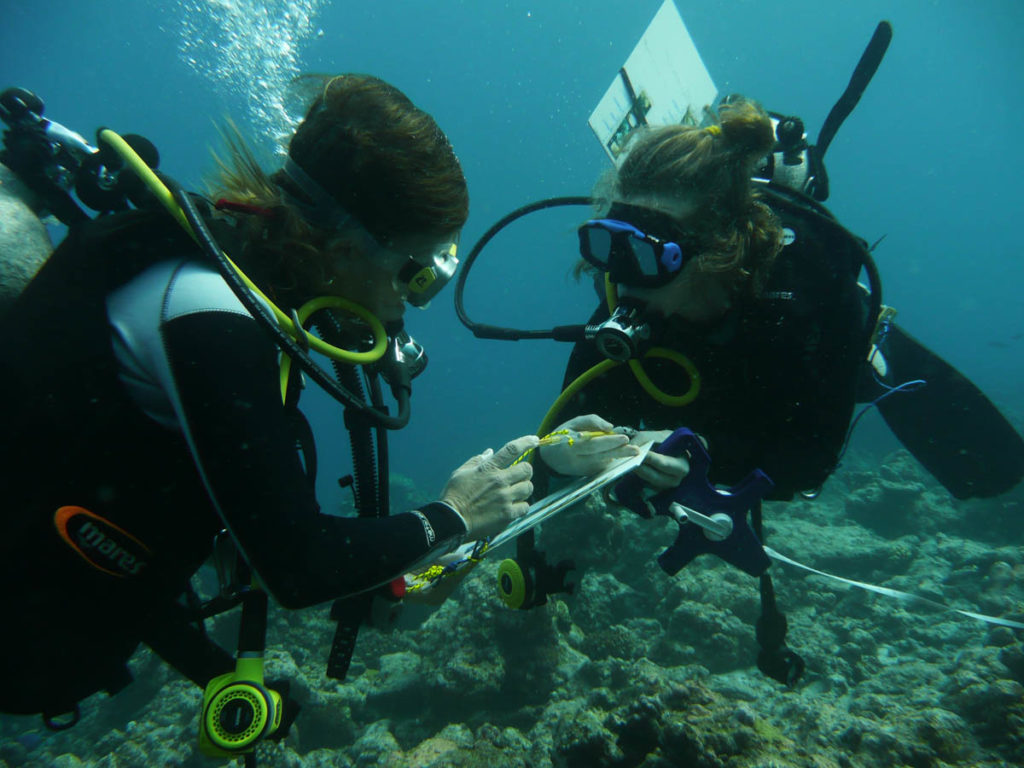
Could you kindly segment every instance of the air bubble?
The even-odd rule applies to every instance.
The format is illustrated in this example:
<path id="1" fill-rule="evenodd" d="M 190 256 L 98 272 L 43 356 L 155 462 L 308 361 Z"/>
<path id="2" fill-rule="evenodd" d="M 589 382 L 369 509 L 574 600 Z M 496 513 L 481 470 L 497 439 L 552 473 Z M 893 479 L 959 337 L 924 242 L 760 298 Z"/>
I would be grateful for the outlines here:
<path id="1" fill-rule="evenodd" d="M 285 95 L 290 83 L 299 72 L 299 52 L 310 37 L 322 38 L 326 32 L 321 28 L 314 29 L 314 21 L 326 0 L 179 0 L 178 7 L 181 17 L 179 50 L 183 63 L 210 83 L 211 88 L 220 94 L 247 104 L 247 117 L 253 133 L 268 137 L 288 136 L 293 130 L 301 117 L 290 115 L 284 105 Z"/>

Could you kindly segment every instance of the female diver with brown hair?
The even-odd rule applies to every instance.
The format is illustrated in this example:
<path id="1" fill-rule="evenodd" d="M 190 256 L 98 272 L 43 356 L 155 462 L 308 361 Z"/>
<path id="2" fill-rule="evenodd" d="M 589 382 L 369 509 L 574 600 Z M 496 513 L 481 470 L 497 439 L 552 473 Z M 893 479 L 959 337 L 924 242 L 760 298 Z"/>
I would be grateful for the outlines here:
<path id="1" fill-rule="evenodd" d="M 684 424 L 704 437 L 713 458 L 713 481 L 732 484 L 758 466 L 776 482 L 771 498 L 790 498 L 795 492 L 819 487 L 835 465 L 854 404 L 858 368 L 866 356 L 864 312 L 848 256 L 821 260 L 811 272 L 803 268 L 805 250 L 821 245 L 813 233 L 792 229 L 759 197 L 751 178 L 757 163 L 772 150 L 776 138 L 768 115 L 752 101 L 736 98 L 721 105 L 718 122 L 706 127 L 677 125 L 654 128 L 634 138 L 625 161 L 597 185 L 598 216 L 581 227 L 582 268 L 615 286 L 618 306 L 603 304 L 588 321 L 597 327 L 614 312 L 642 315 L 650 331 L 645 345 L 670 349 L 687 359 L 687 368 L 661 357 L 641 361 L 656 391 L 670 395 L 658 401 L 648 393 L 627 365 L 615 367 L 569 398 L 560 418 L 593 412 L 616 424 L 643 428 L 642 440 Z M 685 471 L 685 461 L 651 454 L 640 474 L 657 487 L 675 487 Z M 605 358 L 592 342 L 575 346 L 565 375 L 565 386 Z M 541 449 L 546 461 L 558 470 L 557 446 Z"/>
<path id="2" fill-rule="evenodd" d="M 148 206 L 78 222 L 6 314 L 17 319 L 19 332 L 5 335 L 2 386 L 7 434 L 0 451 L 5 499 L 0 559 L 5 586 L 0 610 L 8 628 L 2 646 L 0 710 L 51 716 L 77 709 L 78 701 L 101 689 L 114 694 L 131 680 L 125 663 L 142 641 L 202 685 L 233 667 L 232 657 L 206 643 L 181 599 L 198 567 L 227 542 L 259 585 L 286 608 L 298 608 L 379 588 L 419 564 L 431 563 L 463 542 L 494 534 L 527 510 L 532 468 L 514 460 L 538 442 L 528 435 L 470 459 L 452 473 L 436 501 L 404 513 L 388 515 L 386 452 L 381 450 L 384 428 L 400 426 L 407 413 L 410 372 L 417 351 L 400 327 L 405 302 L 423 307 L 455 272 L 455 242 L 468 216 L 467 186 L 455 152 L 434 120 L 394 87 L 372 76 L 344 75 L 325 80 L 290 142 L 283 169 L 266 174 L 240 139 L 229 138 L 230 157 L 221 163 L 216 207 L 199 200 L 217 243 L 252 283 L 238 291 L 166 212 Z M 296 408 L 299 375 L 279 370 L 279 347 L 256 318 L 273 308 L 304 345 L 338 349 L 336 376 L 348 386 L 345 424 L 353 444 L 356 517 L 325 514 L 316 500 L 311 432 Z M 319 337 L 295 329 L 306 323 L 306 302 L 313 298 L 332 311 L 313 315 Z M 380 377 L 399 398 L 399 415 L 380 408 Z"/>

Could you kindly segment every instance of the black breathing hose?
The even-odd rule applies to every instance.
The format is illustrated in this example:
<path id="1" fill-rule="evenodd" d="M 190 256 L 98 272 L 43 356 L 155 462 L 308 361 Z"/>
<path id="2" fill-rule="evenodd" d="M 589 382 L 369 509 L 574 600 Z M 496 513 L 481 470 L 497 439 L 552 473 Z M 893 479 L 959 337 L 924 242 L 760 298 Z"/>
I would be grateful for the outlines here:
<path id="1" fill-rule="evenodd" d="M 383 413 L 355 395 L 330 376 L 293 338 L 282 329 L 266 306 L 256 298 L 242 280 L 235 268 L 230 264 L 213 237 L 189 193 L 163 175 L 160 180 L 172 190 L 174 198 L 192 229 L 197 242 L 207 257 L 216 264 L 220 273 L 244 306 L 271 336 L 282 351 L 336 401 L 363 414 L 374 423 L 389 429 L 400 429 L 408 423 L 410 413 L 407 396 L 404 409 L 400 400 L 399 416 L 393 416 Z"/>
<path id="2" fill-rule="evenodd" d="M 569 205 L 591 205 L 591 198 L 583 196 L 567 196 L 545 199 L 519 208 L 506 215 L 489 228 L 475 244 L 466 258 L 458 275 L 455 288 L 455 308 L 460 321 L 479 338 L 488 338 L 513 341 L 524 339 L 552 339 L 560 341 L 574 341 L 583 340 L 585 325 L 562 326 L 546 330 L 522 330 L 482 324 L 471 320 L 465 310 L 463 298 L 466 280 L 474 262 L 481 251 L 498 232 L 513 221 L 532 212 L 548 208 Z"/>

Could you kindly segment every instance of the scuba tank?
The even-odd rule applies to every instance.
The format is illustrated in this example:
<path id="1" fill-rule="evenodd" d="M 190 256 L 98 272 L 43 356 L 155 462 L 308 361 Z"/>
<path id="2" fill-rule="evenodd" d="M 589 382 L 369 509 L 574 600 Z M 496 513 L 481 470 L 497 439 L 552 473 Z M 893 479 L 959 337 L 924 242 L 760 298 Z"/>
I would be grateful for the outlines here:
<path id="1" fill-rule="evenodd" d="M 101 214 L 126 209 L 144 189 L 132 172 L 122 173 L 125 165 L 113 152 L 93 147 L 79 134 L 45 117 L 43 100 L 27 89 L 12 87 L 0 92 L 0 119 L 5 125 L 0 163 L 0 315 L 7 310 L 52 252 L 53 245 L 42 219 L 51 215 L 68 227 L 90 219 L 83 206 Z M 130 135 L 124 139 L 154 169 L 160 162 L 155 146 L 143 137 Z"/>
<path id="2" fill-rule="evenodd" d="M 0 255 L 0 315 L 4 314 L 52 252 L 53 247 L 45 226 L 35 212 L 35 197 L 10 169 L 0 163 Z"/>

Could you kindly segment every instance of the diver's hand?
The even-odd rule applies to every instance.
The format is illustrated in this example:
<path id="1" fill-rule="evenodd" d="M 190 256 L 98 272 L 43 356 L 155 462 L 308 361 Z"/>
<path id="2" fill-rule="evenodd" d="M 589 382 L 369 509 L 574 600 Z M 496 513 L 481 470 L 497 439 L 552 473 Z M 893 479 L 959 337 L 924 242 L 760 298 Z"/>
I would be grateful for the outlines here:
<path id="1" fill-rule="evenodd" d="M 689 463 L 685 456 L 668 456 L 651 450 L 647 454 L 642 463 L 634 472 L 639 478 L 652 487 L 658 490 L 665 490 L 675 488 L 680 484 L 689 472 Z M 669 429 L 659 431 L 642 431 L 635 434 L 631 441 L 632 445 L 641 446 L 652 442 L 656 444 L 663 442 L 673 433 Z"/>
<path id="2" fill-rule="evenodd" d="M 638 455 L 638 449 L 630 444 L 630 437 L 625 434 L 610 434 L 583 439 L 565 440 L 540 448 L 541 459 L 553 470 L 561 475 L 578 476 L 597 475 L 613 462 L 620 459 Z M 593 432 L 611 432 L 614 426 L 595 414 L 588 414 L 575 417 L 557 427 L 553 433 L 565 430 L 578 433 Z"/>
<path id="3" fill-rule="evenodd" d="M 529 462 L 512 463 L 527 451 L 537 447 L 539 441 L 536 436 L 528 435 L 506 443 L 496 454 L 490 449 L 470 459 L 453 473 L 447 482 L 441 496 L 442 500 L 457 511 L 466 523 L 468 530 L 467 539 L 476 540 L 499 533 L 513 520 L 523 516 L 529 508 L 527 500 L 533 491 L 532 479 L 533 467 Z"/>

